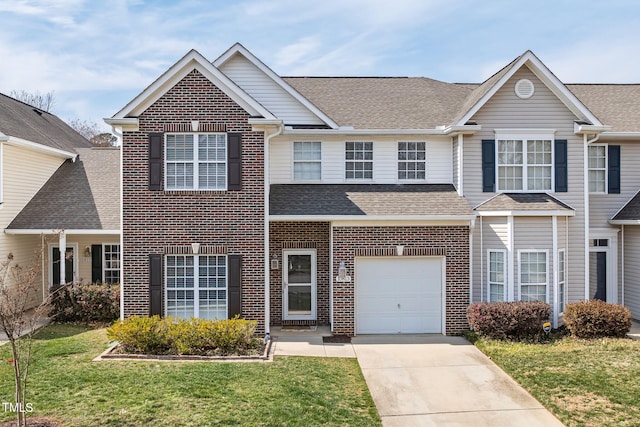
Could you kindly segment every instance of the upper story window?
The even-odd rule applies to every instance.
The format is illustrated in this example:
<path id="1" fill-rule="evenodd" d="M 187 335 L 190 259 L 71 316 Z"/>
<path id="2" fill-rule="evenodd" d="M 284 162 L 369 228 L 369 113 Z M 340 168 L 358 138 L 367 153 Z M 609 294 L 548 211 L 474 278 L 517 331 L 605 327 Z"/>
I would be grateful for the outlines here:
<path id="1" fill-rule="evenodd" d="M 607 173 L 607 145 L 593 145 L 588 147 L 588 169 L 589 191 L 593 193 L 605 193 L 607 187 L 606 183 Z"/>
<path id="2" fill-rule="evenodd" d="M 345 147 L 345 179 L 373 179 L 373 142 L 346 142 Z"/>
<path id="3" fill-rule="evenodd" d="M 165 189 L 170 190 L 190 190 L 194 189 L 211 190 L 226 190 L 227 184 L 227 139 L 225 133 L 217 133 L 213 134 L 166 134 L 165 155 Z"/>
<path id="4" fill-rule="evenodd" d="M 305 141 L 303 142 L 293 142 L 293 176 L 294 180 L 321 180 L 321 142 L 309 141 Z"/>
<path id="5" fill-rule="evenodd" d="M 398 142 L 398 180 L 426 180 L 426 142 Z"/>
<path id="6" fill-rule="evenodd" d="M 497 191 L 550 191 L 552 187 L 553 165 L 553 156 L 552 151 L 553 139 L 531 138 L 533 139 L 521 138 L 506 139 L 497 138 Z"/>

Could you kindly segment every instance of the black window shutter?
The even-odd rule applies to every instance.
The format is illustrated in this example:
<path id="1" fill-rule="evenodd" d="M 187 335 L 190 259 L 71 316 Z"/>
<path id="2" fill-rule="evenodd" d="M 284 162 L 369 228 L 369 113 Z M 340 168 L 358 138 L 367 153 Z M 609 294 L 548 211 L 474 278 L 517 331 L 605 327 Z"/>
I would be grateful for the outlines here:
<path id="1" fill-rule="evenodd" d="M 163 150 L 163 133 L 150 133 L 148 137 L 149 141 L 149 191 L 162 191 Z"/>
<path id="2" fill-rule="evenodd" d="M 620 171 L 621 167 L 620 146 L 618 145 L 608 145 L 608 193 L 615 194 L 619 194 L 621 190 L 621 182 Z"/>
<path id="3" fill-rule="evenodd" d="M 555 140 L 555 185 L 555 192 L 568 192 L 568 169 L 567 140 Z"/>
<path id="4" fill-rule="evenodd" d="M 55 286 L 60 285 L 60 253 L 59 248 L 53 248 L 52 258 L 53 280 L 52 286 Z"/>
<path id="5" fill-rule="evenodd" d="M 482 140 L 482 182 L 483 192 L 491 192 L 495 191 L 495 140 Z"/>
<path id="6" fill-rule="evenodd" d="M 227 259 L 228 261 L 228 318 L 231 318 L 236 315 L 241 315 L 241 275 L 242 255 L 228 255 Z"/>
<path id="7" fill-rule="evenodd" d="M 241 166 L 242 148 L 241 143 L 242 137 L 242 133 L 227 133 L 228 151 L 227 155 L 228 181 L 228 190 L 233 191 L 242 190 L 242 175 Z"/>
<path id="8" fill-rule="evenodd" d="M 149 315 L 162 315 L 162 254 L 149 254 L 149 272 L 150 284 L 149 288 L 150 292 L 150 306 Z"/>
<path id="9" fill-rule="evenodd" d="M 96 244 L 98 245 L 91 245 L 91 252 L 92 262 L 91 266 L 92 276 L 92 283 L 97 283 L 103 281 L 102 272 L 102 245 Z"/>

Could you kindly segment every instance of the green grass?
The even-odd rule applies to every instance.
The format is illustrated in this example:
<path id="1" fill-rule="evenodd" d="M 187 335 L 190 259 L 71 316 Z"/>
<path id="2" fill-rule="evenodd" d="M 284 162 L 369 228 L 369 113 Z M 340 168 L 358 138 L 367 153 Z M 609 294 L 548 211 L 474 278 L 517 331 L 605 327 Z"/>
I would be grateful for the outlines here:
<path id="1" fill-rule="evenodd" d="M 567 426 L 640 426 L 640 341 L 625 339 L 578 340 L 571 337 L 566 337 L 546 344 L 531 344 L 507 342 L 480 339 L 474 343 L 496 363 L 534 396 L 539 401 L 550 410 Z"/>
<path id="2" fill-rule="evenodd" d="M 250 426 L 313 426 L 317 425 L 370 426 L 380 425 L 380 420 L 356 359 L 279 357 L 271 363 L 198 363 L 188 362 L 90 361 L 108 347 L 105 330 L 74 325 L 56 324 L 46 327 L 35 339 L 36 352 L 29 379 L 29 401 L 36 408 L 31 416 L 49 416 L 57 419 L 69 427 L 94 425 L 107 426 L 204 426 L 227 425 Z M 0 402 L 12 401 L 13 380 L 11 364 L 0 363 Z M 7 345 L 0 347 L 0 362 L 11 358 Z M 13 415 L 0 412 L 0 422 L 10 420 Z"/>

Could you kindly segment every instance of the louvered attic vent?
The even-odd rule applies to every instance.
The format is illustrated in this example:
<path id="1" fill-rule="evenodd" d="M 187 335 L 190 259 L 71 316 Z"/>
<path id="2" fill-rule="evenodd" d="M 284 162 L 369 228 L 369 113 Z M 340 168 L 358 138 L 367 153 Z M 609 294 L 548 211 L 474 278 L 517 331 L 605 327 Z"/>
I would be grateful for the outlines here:
<path id="1" fill-rule="evenodd" d="M 530 80 L 526 79 L 520 79 L 515 85 L 515 92 L 518 97 L 522 99 L 527 99 L 531 97 L 534 93 L 535 88 L 533 84 Z"/>

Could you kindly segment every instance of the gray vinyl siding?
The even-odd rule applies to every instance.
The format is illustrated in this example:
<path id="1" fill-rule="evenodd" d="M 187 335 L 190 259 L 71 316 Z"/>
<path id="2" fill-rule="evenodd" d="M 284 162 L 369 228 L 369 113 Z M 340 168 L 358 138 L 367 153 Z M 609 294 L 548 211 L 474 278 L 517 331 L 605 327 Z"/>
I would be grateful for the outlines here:
<path id="1" fill-rule="evenodd" d="M 631 311 L 634 319 L 640 320 L 640 263 L 636 261 L 640 259 L 640 226 L 625 226 L 624 232 L 625 242 L 625 255 L 624 294 L 625 304 Z"/>
<path id="2" fill-rule="evenodd" d="M 590 194 L 590 228 L 605 228 L 609 227 L 608 220 L 616 214 L 620 208 L 626 204 L 636 193 L 640 188 L 640 139 L 639 141 L 621 142 L 608 142 L 613 145 L 620 145 L 621 149 L 621 190 L 620 194 Z M 599 140 L 598 143 L 603 143 L 607 140 Z"/>
<path id="3" fill-rule="evenodd" d="M 477 255 L 477 260 L 474 260 L 473 267 L 474 286 L 473 287 L 473 301 L 487 301 L 487 250 L 506 250 L 508 245 L 508 226 L 506 217 L 484 217 L 477 220 L 474 233 L 473 250 L 474 255 Z M 507 283 L 510 278 L 507 277 Z"/>
<path id="4" fill-rule="evenodd" d="M 527 68 L 523 67 L 470 119 L 482 126 L 481 131 L 470 137 L 465 137 L 464 146 L 464 193 L 472 206 L 477 206 L 492 197 L 497 193 L 482 193 L 481 139 L 495 139 L 494 129 L 555 129 L 555 139 L 568 139 L 568 192 L 560 193 L 549 192 L 555 197 L 577 210 L 575 217 L 569 218 L 569 247 L 566 253 L 568 302 L 584 299 L 584 251 L 585 237 L 584 233 L 585 219 L 584 213 L 583 144 L 582 138 L 574 134 L 575 115 Z M 525 217 L 517 219 L 515 243 L 522 241 L 534 241 L 539 231 L 536 221 Z M 514 92 L 514 84 L 523 77 L 531 80 L 535 86 L 535 94 L 530 98 L 525 100 L 517 98 Z M 481 254 L 474 250 L 473 259 L 474 266 L 480 262 Z M 545 247 L 552 248 L 551 233 L 544 233 L 549 239 Z M 480 278 L 474 274 L 474 288 L 480 285 Z M 473 237 L 474 241 L 479 240 L 479 231 L 476 227 Z M 528 221 L 534 227 L 526 227 Z M 565 222 L 560 217 L 557 222 Z M 549 217 L 549 230 L 551 221 Z"/>

